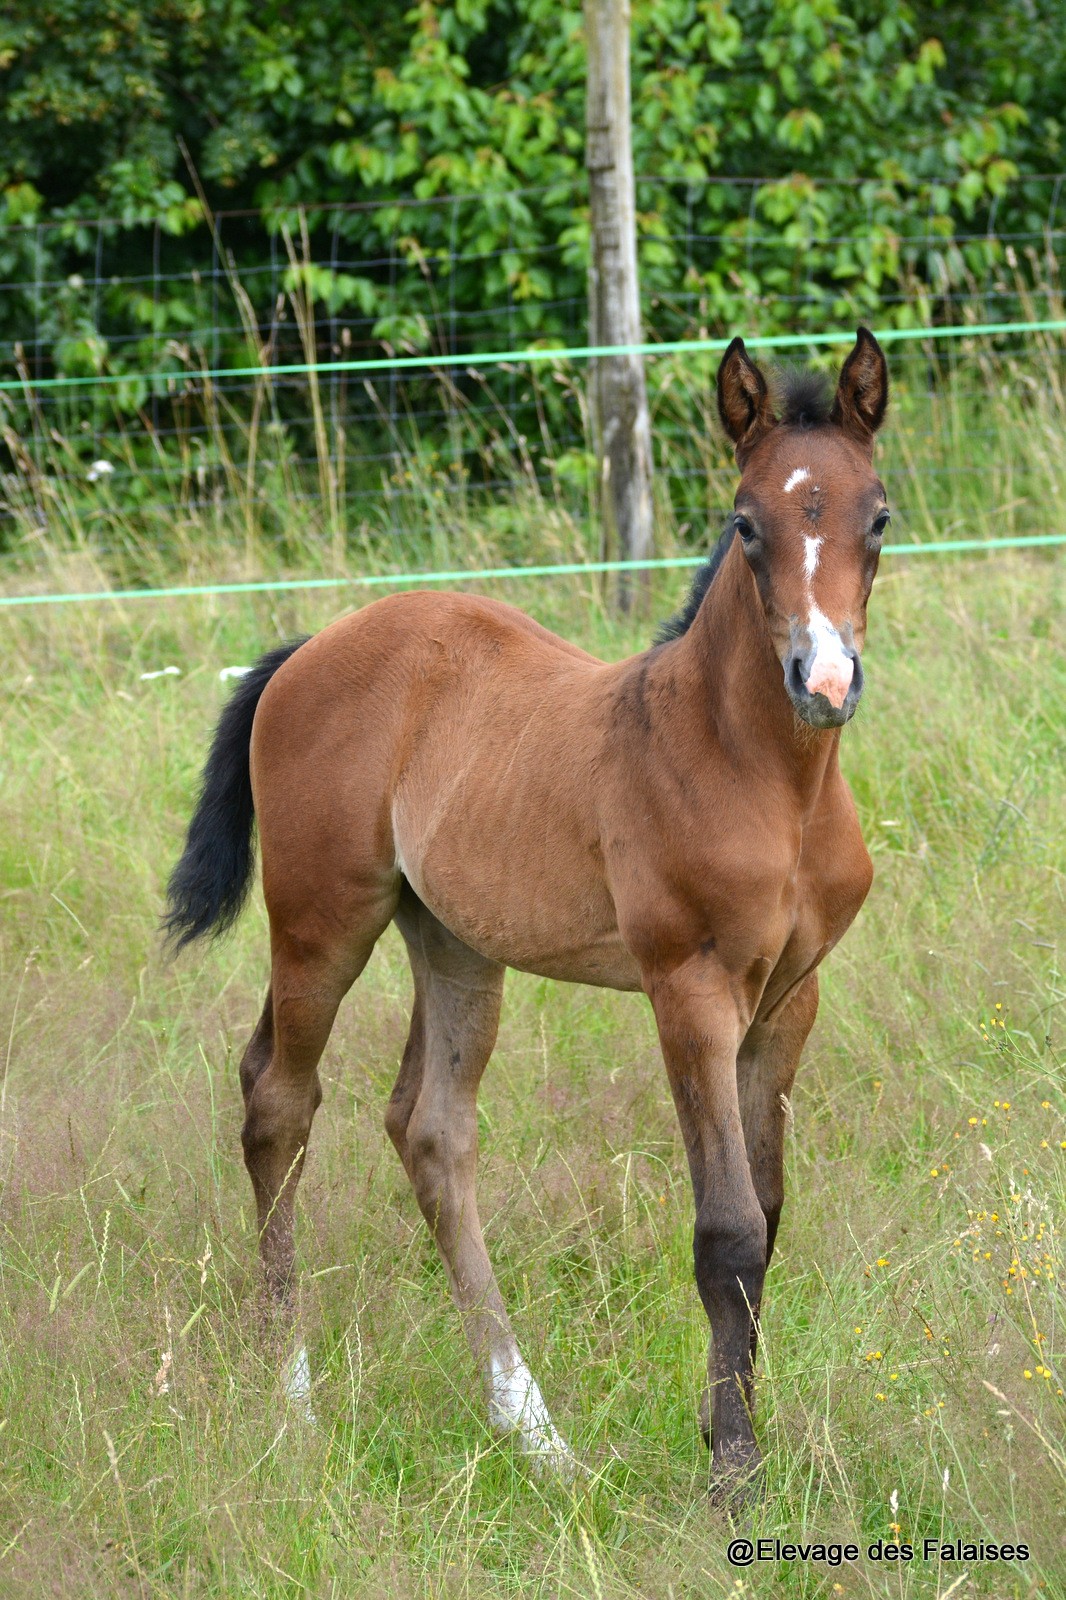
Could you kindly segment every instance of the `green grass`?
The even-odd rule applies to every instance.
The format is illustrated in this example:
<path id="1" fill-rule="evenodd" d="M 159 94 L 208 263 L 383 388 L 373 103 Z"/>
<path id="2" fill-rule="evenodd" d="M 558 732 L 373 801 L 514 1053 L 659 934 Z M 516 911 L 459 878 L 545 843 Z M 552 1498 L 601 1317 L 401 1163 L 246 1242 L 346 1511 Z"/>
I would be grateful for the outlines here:
<path id="1" fill-rule="evenodd" d="M 1029 1543 L 1029 1564 L 727 1565 L 728 1519 L 709 1508 L 697 1416 L 706 1327 L 690 1275 L 691 1194 L 648 1007 L 643 1000 L 510 975 L 500 1042 L 482 1091 L 481 1201 L 490 1250 L 527 1359 L 589 1475 L 571 1489 L 536 1477 L 487 1431 L 479 1386 L 438 1261 L 381 1123 L 406 1031 L 410 985 L 399 939 L 389 932 L 341 1013 L 322 1068 L 326 1093 L 298 1203 L 301 1300 L 315 1380 L 315 1428 L 286 1410 L 253 1310 L 255 1235 L 240 1147 L 236 1064 L 261 1002 L 267 938 L 257 897 L 231 940 L 167 965 L 155 933 L 164 878 L 180 846 L 210 725 L 226 691 L 217 671 L 336 613 L 337 597 L 272 597 L 7 614 L 0 652 L 0 1072 L 0 1593 L 21 1596 L 639 1596 L 990 1595 L 1062 1594 L 1064 1581 L 1066 1108 L 1062 1079 L 1065 671 L 1063 558 L 885 562 L 873 599 L 865 704 L 843 747 L 878 874 L 867 908 L 824 970 L 822 1010 L 795 1089 L 784 1222 L 768 1285 L 757 1428 L 768 1459 L 757 1533 L 784 1539 L 968 1538 Z M 611 619 L 587 586 L 561 581 L 496 590 L 595 651 L 614 656 L 642 646 L 647 626 Z M 139 674 L 171 663 L 182 675 L 143 681 Z"/>

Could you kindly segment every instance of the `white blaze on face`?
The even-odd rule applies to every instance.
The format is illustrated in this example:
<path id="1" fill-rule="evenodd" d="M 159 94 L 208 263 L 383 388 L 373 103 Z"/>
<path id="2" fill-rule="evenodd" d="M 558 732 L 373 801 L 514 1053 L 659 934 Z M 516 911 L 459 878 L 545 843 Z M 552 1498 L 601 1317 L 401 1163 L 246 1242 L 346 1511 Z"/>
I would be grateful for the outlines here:
<path id="1" fill-rule="evenodd" d="M 837 629 L 811 599 L 808 626 L 815 648 L 815 654 L 806 684 L 809 692 L 823 694 L 835 708 L 840 709 L 843 705 L 854 676 L 854 661 L 845 649 Z"/>
<path id="2" fill-rule="evenodd" d="M 568 1447 L 555 1428 L 538 1386 L 514 1345 L 508 1350 L 491 1356 L 491 1382 L 489 1412 L 490 1426 L 502 1433 L 516 1433 L 521 1447 L 526 1453 L 543 1458 L 550 1458 L 565 1469 L 573 1463 Z"/>
<path id="3" fill-rule="evenodd" d="M 804 570 L 808 616 L 807 625 L 814 647 L 814 655 L 806 685 L 811 694 L 822 694 L 837 710 L 843 706 L 854 675 L 854 661 L 845 648 L 838 631 L 817 605 L 813 591 L 813 580 L 818 570 L 823 539 L 818 536 L 804 535 Z M 796 468 L 784 484 L 784 492 L 789 493 L 800 483 L 808 480 L 811 474 L 807 468 Z M 820 486 L 813 484 L 810 492 L 817 495 Z"/>

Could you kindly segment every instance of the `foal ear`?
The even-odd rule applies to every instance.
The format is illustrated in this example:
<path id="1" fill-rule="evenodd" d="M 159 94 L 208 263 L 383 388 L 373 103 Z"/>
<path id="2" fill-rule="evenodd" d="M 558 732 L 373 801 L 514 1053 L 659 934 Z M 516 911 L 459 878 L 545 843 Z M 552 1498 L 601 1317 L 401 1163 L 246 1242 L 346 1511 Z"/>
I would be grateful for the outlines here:
<path id="1" fill-rule="evenodd" d="M 858 442 L 872 449 L 873 437 L 884 419 L 888 401 L 888 369 L 882 349 L 870 331 L 861 325 L 857 331 L 856 342 L 841 371 L 830 419 Z"/>
<path id="2" fill-rule="evenodd" d="M 776 424 L 777 419 L 773 411 L 767 384 L 761 372 L 748 356 L 742 339 L 737 337 L 732 340 L 723 357 L 717 373 L 717 396 L 719 415 L 726 432 L 734 443 L 737 462 L 741 464 L 759 438 Z"/>

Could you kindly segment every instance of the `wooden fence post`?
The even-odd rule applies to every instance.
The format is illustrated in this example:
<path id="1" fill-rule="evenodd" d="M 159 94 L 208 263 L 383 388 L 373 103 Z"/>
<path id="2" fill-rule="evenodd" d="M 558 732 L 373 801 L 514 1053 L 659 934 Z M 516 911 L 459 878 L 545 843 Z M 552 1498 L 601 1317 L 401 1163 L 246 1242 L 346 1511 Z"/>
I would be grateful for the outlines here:
<path id="1" fill-rule="evenodd" d="M 586 160 L 590 191 L 591 249 L 589 291 L 591 345 L 639 345 L 641 329 L 636 247 L 635 193 L 630 133 L 629 0 L 583 0 L 588 59 Z M 592 413 L 601 517 L 614 531 L 614 544 L 620 559 L 645 560 L 652 552 L 651 436 L 642 356 L 624 355 L 594 359 L 592 377 Z M 618 589 L 620 606 L 626 611 L 647 592 L 647 574 L 622 574 Z"/>

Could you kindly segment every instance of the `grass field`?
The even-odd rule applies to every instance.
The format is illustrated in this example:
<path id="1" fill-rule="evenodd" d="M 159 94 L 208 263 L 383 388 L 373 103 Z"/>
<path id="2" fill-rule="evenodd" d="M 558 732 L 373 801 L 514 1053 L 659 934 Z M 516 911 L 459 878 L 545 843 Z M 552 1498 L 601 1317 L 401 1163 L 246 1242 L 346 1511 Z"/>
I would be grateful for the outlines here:
<path id="1" fill-rule="evenodd" d="M 917 1542 L 913 1563 L 727 1565 L 728 1519 L 707 1506 L 708 1463 L 694 1420 L 705 1359 L 705 1323 L 691 1279 L 691 1195 L 649 1011 L 644 1000 L 511 975 L 499 1046 L 483 1086 L 481 1198 L 490 1248 L 520 1339 L 559 1424 L 591 1473 L 572 1487 L 538 1479 L 488 1433 L 478 1384 L 436 1256 L 381 1123 L 406 1031 L 410 987 L 399 939 L 389 932 L 342 1011 L 322 1069 L 326 1091 L 299 1200 L 299 1254 L 317 1426 L 287 1410 L 251 1313 L 256 1242 L 240 1148 L 236 1063 L 261 1004 L 267 941 L 258 898 L 231 940 L 167 965 L 155 937 L 162 885 L 179 846 L 227 665 L 245 663 L 280 636 L 325 624 L 337 597 L 173 602 L 7 612 L 3 626 L 0 719 L 0 1594 L 16 1596 L 567 1596 L 1060 1595 L 1066 1592 L 1066 1336 L 1063 1329 L 1066 1109 L 1062 1077 L 1066 686 L 1062 557 L 1004 556 L 980 560 L 885 560 L 873 600 L 866 697 L 843 748 L 878 874 L 867 909 L 824 971 L 822 1010 L 795 1091 L 784 1222 L 767 1289 L 757 1428 L 767 1456 L 764 1502 L 737 1530 L 766 1537 Z M 642 647 L 648 627 L 613 620 L 579 584 L 526 584 L 496 591 L 605 656 Z M 923 1537 L 1028 1543 L 1028 1564 L 922 1561 Z"/>

